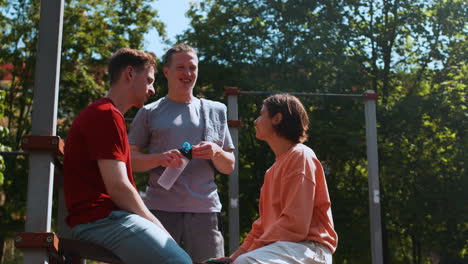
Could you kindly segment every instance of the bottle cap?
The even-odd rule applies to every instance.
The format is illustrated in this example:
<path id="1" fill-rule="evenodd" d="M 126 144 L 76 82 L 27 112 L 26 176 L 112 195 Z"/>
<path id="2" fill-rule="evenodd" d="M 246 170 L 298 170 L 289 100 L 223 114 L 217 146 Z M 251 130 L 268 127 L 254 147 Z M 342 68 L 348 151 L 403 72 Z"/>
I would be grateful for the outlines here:
<path id="1" fill-rule="evenodd" d="M 190 143 L 186 142 L 185 141 L 182 145 L 182 148 L 178 149 L 179 151 L 180 152 L 186 157 L 190 160 L 192 159 L 192 147 Z"/>

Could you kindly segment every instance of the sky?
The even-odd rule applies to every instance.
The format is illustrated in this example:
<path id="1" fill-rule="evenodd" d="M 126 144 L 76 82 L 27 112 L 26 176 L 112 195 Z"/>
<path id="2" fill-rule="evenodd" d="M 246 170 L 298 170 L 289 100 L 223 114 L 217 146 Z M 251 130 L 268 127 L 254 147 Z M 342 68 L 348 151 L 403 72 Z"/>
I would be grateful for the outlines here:
<path id="1" fill-rule="evenodd" d="M 158 10 L 160 20 L 165 23 L 166 27 L 166 31 L 169 39 L 173 42 L 175 41 L 175 36 L 181 33 L 189 27 L 189 19 L 185 15 L 186 11 L 188 10 L 190 1 L 201 1 L 199 0 L 155 0 L 152 5 L 154 9 Z M 145 40 L 144 49 L 149 52 L 153 52 L 158 58 L 161 58 L 165 51 L 169 47 L 160 42 L 159 36 L 156 30 L 152 30 L 145 35 Z"/>

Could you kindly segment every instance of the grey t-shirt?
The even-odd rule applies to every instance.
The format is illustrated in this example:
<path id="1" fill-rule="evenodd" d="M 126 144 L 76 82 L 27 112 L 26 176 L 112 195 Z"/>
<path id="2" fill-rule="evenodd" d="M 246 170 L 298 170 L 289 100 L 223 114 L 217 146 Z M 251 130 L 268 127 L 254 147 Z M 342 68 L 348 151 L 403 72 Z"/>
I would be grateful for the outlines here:
<path id="1" fill-rule="evenodd" d="M 195 98 L 190 103 L 180 103 L 174 102 L 165 97 L 157 101 L 147 105 L 140 109 L 132 123 L 129 135 L 129 143 L 143 149 L 147 148 L 148 153 L 162 153 L 172 149 L 179 149 L 186 140 L 193 146 L 208 138 L 225 139 L 221 141 L 217 140 L 216 143 L 225 150 L 234 149 L 231 136 L 227 128 L 226 113 L 226 108 L 223 104 L 205 99 L 202 104 L 200 99 Z M 222 209 L 214 179 L 215 169 L 212 161 L 203 159 L 193 158 L 186 167 L 170 190 L 165 190 L 157 182 L 165 167 L 157 167 L 151 170 L 145 201 L 149 209 L 176 212 L 218 212 Z M 206 133 L 215 133 L 223 130 L 226 135 L 213 135 L 207 136 Z M 205 114 L 206 109 L 210 109 L 210 115 Z M 224 127 L 224 129 L 212 129 L 214 128 Z"/>

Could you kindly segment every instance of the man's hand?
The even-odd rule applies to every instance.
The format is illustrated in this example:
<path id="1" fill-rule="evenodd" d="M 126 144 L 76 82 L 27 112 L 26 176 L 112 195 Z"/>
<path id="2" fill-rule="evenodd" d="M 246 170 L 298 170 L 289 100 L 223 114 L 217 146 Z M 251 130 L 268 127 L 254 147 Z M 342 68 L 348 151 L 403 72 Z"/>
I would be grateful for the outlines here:
<path id="1" fill-rule="evenodd" d="M 199 144 L 192 146 L 192 157 L 194 158 L 207 159 L 212 159 L 219 153 L 223 152 L 223 151 L 220 146 L 212 142 L 201 141 Z"/>
<path id="2" fill-rule="evenodd" d="M 183 164 L 182 160 L 183 156 L 177 149 L 173 149 L 163 153 L 157 154 L 153 154 L 155 159 L 160 166 L 172 168 L 178 168 Z"/>
<path id="3" fill-rule="evenodd" d="M 224 174 L 230 174 L 234 169 L 235 159 L 234 155 L 231 150 L 225 151 L 220 146 L 215 143 L 203 141 L 198 144 L 193 146 L 192 147 L 192 158 L 208 159 L 212 161 L 216 169 L 220 172 Z"/>
<path id="4" fill-rule="evenodd" d="M 182 161 L 183 155 L 176 149 L 170 150 L 163 153 L 155 153 L 149 154 L 143 153 L 141 148 L 135 145 L 130 145 L 132 164 L 132 168 L 134 172 L 144 172 L 160 166 L 173 168 L 177 168 L 182 165 Z"/>

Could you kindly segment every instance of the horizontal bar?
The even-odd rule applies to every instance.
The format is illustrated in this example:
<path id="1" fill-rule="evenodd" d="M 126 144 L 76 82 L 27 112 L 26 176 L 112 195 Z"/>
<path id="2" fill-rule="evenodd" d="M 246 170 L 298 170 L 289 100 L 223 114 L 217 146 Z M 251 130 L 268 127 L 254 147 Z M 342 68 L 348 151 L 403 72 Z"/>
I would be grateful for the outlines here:
<path id="1" fill-rule="evenodd" d="M 237 128 L 242 126 L 242 121 L 238 120 L 228 120 L 227 122 L 229 127 L 237 127 Z"/>
<path id="2" fill-rule="evenodd" d="M 364 94 L 341 94 L 321 93 L 314 93 L 294 92 L 279 92 L 259 91 L 242 91 L 241 89 L 240 94 L 243 95 L 241 94 L 252 95 L 263 95 L 284 94 L 289 94 L 297 96 L 318 97 L 341 97 L 358 99 L 362 99 L 364 98 Z"/>
<path id="3" fill-rule="evenodd" d="M 18 151 L 9 151 L 7 152 L 0 152 L 0 155 L 29 155 L 29 153 L 28 152 Z"/>

